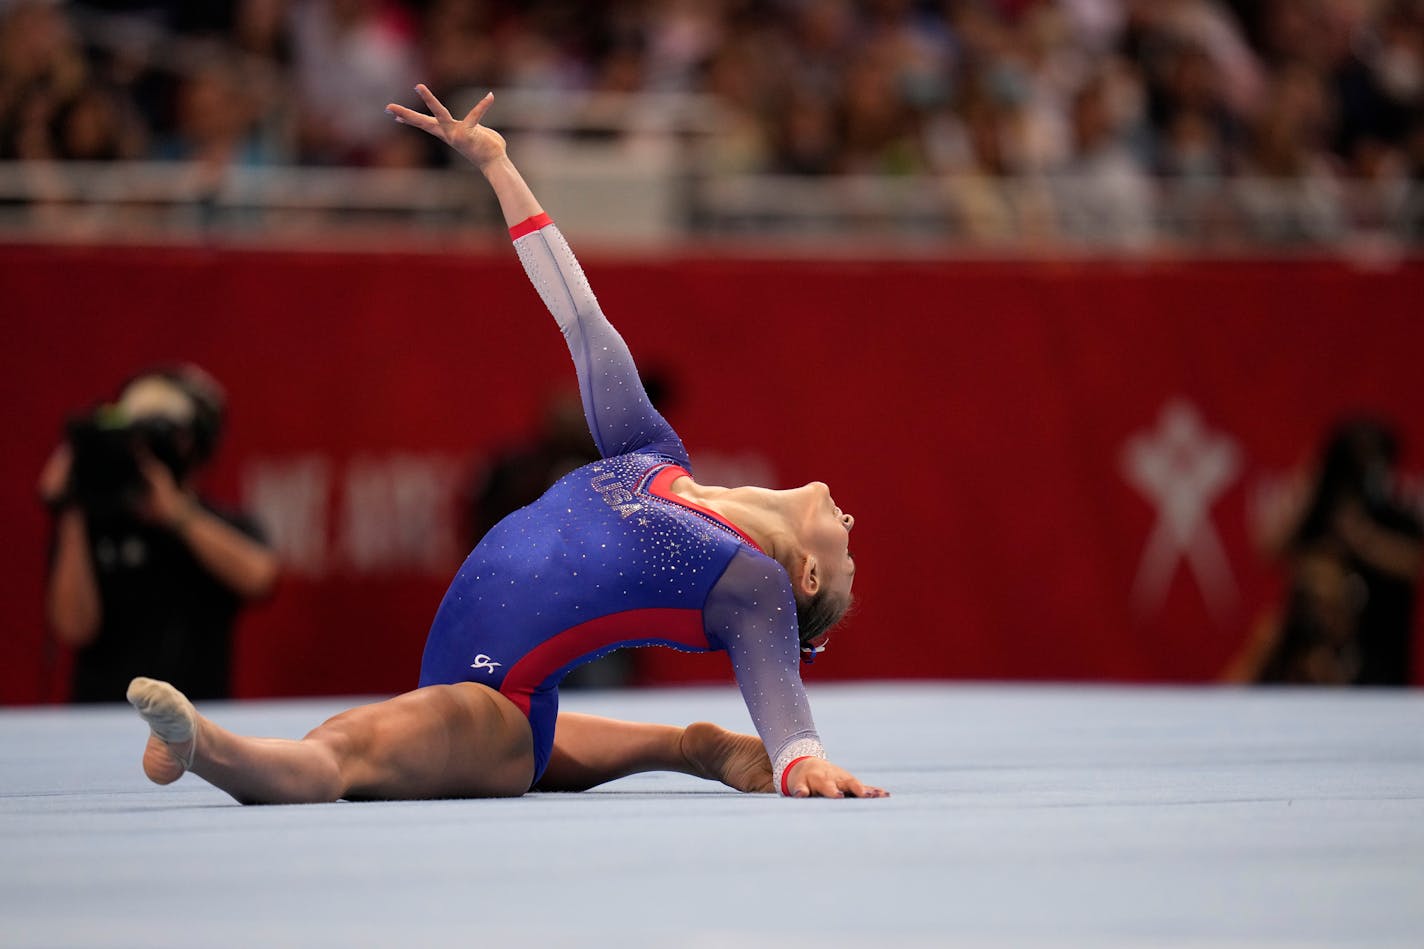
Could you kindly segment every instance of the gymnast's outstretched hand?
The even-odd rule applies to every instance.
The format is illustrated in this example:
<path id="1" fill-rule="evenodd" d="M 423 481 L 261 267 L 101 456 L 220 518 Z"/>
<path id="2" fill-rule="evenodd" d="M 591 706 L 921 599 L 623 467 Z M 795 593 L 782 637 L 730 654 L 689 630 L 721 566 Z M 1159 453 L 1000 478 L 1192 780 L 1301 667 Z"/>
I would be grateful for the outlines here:
<path id="1" fill-rule="evenodd" d="M 889 793 L 880 788 L 863 784 L 850 773 L 826 760 L 819 758 L 806 758 L 794 765 L 784 778 L 787 794 L 792 797 L 802 797 L 815 796 L 837 798 L 851 797 L 873 798 L 888 797 Z"/>
<path id="2" fill-rule="evenodd" d="M 487 93 L 462 119 L 456 120 L 425 84 L 418 84 L 415 88 L 432 114 L 424 114 L 394 103 L 387 104 L 386 111 L 398 122 L 416 127 L 440 139 L 470 161 L 481 168 L 504 157 L 506 153 L 505 141 L 500 134 L 479 123 L 493 102 L 493 93 Z"/>

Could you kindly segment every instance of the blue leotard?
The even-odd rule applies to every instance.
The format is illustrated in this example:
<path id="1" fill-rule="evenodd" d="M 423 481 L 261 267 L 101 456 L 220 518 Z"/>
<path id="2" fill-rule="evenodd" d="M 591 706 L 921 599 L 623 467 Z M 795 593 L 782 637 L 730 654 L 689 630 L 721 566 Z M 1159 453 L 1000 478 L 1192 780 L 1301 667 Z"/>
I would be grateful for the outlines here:
<path id="1" fill-rule="evenodd" d="M 497 689 L 528 715 L 534 739 L 535 781 L 544 773 L 553 745 L 559 682 L 572 668 L 621 647 L 659 645 L 690 651 L 726 650 L 754 723 L 772 761 L 777 787 L 790 763 L 804 756 L 824 756 L 800 679 L 798 630 L 793 592 L 785 570 L 731 523 L 672 494 L 669 485 L 692 468 L 679 437 L 648 401 L 626 344 L 603 314 L 567 242 L 544 214 L 510 229 L 521 263 L 563 332 L 575 363 L 586 417 L 603 459 L 560 478 L 538 501 L 509 515 L 486 535 L 461 566 L 436 615 L 425 647 L 420 685 L 472 681 Z"/>

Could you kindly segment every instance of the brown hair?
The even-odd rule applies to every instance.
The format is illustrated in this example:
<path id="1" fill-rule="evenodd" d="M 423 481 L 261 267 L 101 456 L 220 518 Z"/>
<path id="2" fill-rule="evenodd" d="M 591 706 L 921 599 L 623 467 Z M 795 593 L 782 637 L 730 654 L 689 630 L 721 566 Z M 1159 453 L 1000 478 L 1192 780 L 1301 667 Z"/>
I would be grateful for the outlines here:
<path id="1" fill-rule="evenodd" d="M 849 611 L 854 598 L 848 595 L 844 598 L 834 597 L 829 590 L 822 590 L 809 598 L 797 600 L 797 618 L 800 642 L 805 645 L 825 633 L 842 620 Z"/>

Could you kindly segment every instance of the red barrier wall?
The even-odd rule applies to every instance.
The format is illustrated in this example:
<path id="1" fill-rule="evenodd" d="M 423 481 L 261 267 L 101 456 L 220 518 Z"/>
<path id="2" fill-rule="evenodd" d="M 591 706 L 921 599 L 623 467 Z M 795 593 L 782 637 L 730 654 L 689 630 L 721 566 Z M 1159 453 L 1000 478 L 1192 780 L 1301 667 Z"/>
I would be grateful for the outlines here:
<path id="1" fill-rule="evenodd" d="M 857 611 L 811 677 L 938 677 L 1203 681 L 1217 675 L 1276 592 L 1274 574 L 1251 543 L 1291 472 L 1310 459 L 1323 432 L 1339 413 L 1366 408 L 1396 418 L 1409 445 L 1423 446 L 1424 262 L 1367 270 L 1338 261 L 1219 262 L 906 262 L 603 258 L 584 253 L 596 291 L 643 364 L 670 372 L 679 394 L 669 413 L 707 476 L 747 473 L 788 485 L 821 478 L 856 517 Z M 427 624 L 463 551 L 454 516 L 459 488 L 481 456 L 531 430 L 548 389 L 573 379 L 564 345 L 506 246 L 469 256 L 177 249 L 0 247 L 0 301 L 8 436 L 0 465 L 5 526 L 0 702 L 37 702 L 61 696 L 65 657 L 47 647 L 40 608 L 47 519 L 34 500 L 33 483 L 67 413 L 110 393 L 135 366 L 181 357 L 209 367 L 231 390 L 232 427 L 209 483 L 214 495 L 260 507 L 272 518 L 290 568 L 275 598 L 248 613 L 240 630 L 238 688 L 243 696 L 393 692 L 413 684 Z M 639 674 L 646 682 L 727 678 L 720 659 L 640 650 Z M 1154 462 L 1163 483 L 1146 486 Z"/>

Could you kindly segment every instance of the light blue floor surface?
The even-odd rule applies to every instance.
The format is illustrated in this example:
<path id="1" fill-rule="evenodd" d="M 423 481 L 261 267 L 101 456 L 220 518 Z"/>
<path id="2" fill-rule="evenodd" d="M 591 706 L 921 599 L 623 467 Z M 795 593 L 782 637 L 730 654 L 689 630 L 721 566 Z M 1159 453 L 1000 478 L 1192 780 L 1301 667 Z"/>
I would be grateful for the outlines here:
<path id="1" fill-rule="evenodd" d="M 137 764 L 148 730 L 128 708 L 0 710 L 0 945 L 29 947 L 150 946 L 888 947 L 971 946 L 1424 946 L 1424 694 L 1398 693 L 877 684 L 810 689 L 819 725 L 833 760 L 895 793 L 891 800 L 799 801 L 736 793 L 679 775 L 638 775 L 583 794 L 537 794 L 514 800 L 242 807 L 192 775 L 165 789 L 147 784 Z M 740 699 L 728 689 L 565 694 L 563 708 L 648 721 L 712 720 L 750 730 Z M 347 703 L 323 701 L 205 704 L 202 711 L 235 731 L 295 738 Z"/>

